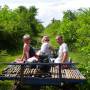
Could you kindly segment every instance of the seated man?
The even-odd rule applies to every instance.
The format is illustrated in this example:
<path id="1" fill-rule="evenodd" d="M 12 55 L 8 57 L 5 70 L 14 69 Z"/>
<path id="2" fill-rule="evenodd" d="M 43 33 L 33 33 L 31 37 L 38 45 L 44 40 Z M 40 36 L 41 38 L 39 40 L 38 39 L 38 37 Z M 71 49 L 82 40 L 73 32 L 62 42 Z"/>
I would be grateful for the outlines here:
<path id="1" fill-rule="evenodd" d="M 58 56 L 55 60 L 54 62 L 57 63 L 67 63 L 68 61 L 68 46 L 67 45 L 63 40 L 62 36 L 57 36 L 56 39 L 57 42 L 60 46 L 58 52 Z"/>

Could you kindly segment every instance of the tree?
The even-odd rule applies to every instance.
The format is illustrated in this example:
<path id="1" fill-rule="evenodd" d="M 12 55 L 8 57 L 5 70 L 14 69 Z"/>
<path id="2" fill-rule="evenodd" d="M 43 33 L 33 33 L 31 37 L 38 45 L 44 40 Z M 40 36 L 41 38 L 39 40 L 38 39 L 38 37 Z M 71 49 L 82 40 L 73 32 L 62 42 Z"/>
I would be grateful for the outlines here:
<path id="1" fill-rule="evenodd" d="M 22 6 L 20 6 L 14 10 L 9 9 L 9 7 L 5 5 L 0 11 L 0 30 L 3 32 L 0 32 L 1 37 L 3 41 L 1 42 L 0 49 L 6 49 L 10 50 L 15 49 L 16 51 L 16 49 L 18 50 L 21 46 L 22 48 L 22 36 L 27 33 L 31 35 L 30 36 L 33 38 L 31 39 L 35 41 L 32 42 L 34 42 L 38 41 L 36 39 L 43 29 L 44 29 L 42 24 L 36 19 L 37 11 L 38 10 L 34 7 L 30 7 L 28 10 L 26 7 Z M 34 45 L 36 44 L 31 43 Z M 5 44 L 8 43 L 8 45 Z"/>

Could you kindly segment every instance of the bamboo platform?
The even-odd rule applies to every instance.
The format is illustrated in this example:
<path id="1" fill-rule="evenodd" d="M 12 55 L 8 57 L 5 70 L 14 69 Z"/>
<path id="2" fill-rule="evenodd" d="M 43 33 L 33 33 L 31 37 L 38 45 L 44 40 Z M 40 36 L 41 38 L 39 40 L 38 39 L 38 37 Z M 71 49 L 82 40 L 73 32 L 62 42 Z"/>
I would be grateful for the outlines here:
<path id="1" fill-rule="evenodd" d="M 32 68 L 29 66 L 24 66 L 23 70 L 22 70 L 20 65 L 12 65 L 12 66 L 7 68 L 2 72 L 2 76 L 9 77 L 14 77 L 12 78 L 17 77 L 21 77 L 19 76 L 28 77 L 33 77 L 31 78 L 38 76 L 38 75 L 41 76 L 39 75 L 44 76 L 44 75 L 48 77 L 45 78 L 49 77 L 53 79 L 53 78 L 57 78 L 58 80 L 58 78 L 69 79 L 75 79 L 79 80 L 80 79 L 84 80 L 85 78 L 80 72 L 78 69 L 74 68 L 61 68 L 61 72 L 57 66 L 51 66 L 51 67 L 50 71 L 43 73 L 45 72 L 40 72 L 40 69 L 36 68 Z"/>

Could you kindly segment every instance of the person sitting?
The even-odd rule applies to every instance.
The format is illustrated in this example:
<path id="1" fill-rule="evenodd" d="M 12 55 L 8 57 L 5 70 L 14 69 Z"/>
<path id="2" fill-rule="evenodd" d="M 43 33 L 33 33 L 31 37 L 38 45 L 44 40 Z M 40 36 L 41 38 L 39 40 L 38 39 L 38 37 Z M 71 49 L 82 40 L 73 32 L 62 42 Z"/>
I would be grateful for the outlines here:
<path id="1" fill-rule="evenodd" d="M 34 60 L 38 61 L 37 60 L 39 59 L 36 58 L 36 54 L 34 49 L 31 47 L 30 42 L 31 44 L 31 39 L 29 34 L 25 34 L 23 37 L 23 44 L 24 42 L 23 48 L 23 52 L 22 57 L 17 59 L 16 62 L 18 63 L 22 63 L 26 61 L 27 61 L 34 62 L 32 61 Z M 31 61 L 30 61 L 30 57 L 31 59 Z M 32 60 L 32 57 L 34 59 Z"/>
<path id="2" fill-rule="evenodd" d="M 63 37 L 61 36 L 56 36 L 56 40 L 57 42 L 60 46 L 58 52 L 58 56 L 55 60 L 54 62 L 57 63 L 67 63 L 68 61 L 68 48 L 67 44 L 63 41 Z"/>
<path id="3" fill-rule="evenodd" d="M 42 41 L 41 39 L 42 44 L 40 49 L 36 54 L 39 58 L 39 62 L 42 63 L 49 63 L 50 62 L 51 52 L 53 50 L 49 42 L 50 41 L 48 36 L 43 36 Z M 40 70 L 40 72 L 45 72 L 43 73 L 49 72 L 50 68 L 50 65 L 38 65 L 38 66 Z"/>
<path id="4" fill-rule="evenodd" d="M 48 36 L 43 36 L 42 41 L 41 39 L 42 44 L 40 50 L 35 54 L 39 55 L 43 55 L 41 54 L 46 55 L 48 55 L 50 58 L 51 54 L 51 51 L 52 53 L 53 49 L 50 44 L 49 41 L 50 41 Z"/>

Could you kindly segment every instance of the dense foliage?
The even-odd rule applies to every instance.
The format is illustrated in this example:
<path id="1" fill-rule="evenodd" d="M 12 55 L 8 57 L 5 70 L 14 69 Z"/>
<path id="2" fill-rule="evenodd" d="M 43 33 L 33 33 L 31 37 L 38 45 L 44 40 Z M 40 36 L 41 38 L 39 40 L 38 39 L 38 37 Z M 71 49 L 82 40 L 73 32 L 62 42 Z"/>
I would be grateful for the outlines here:
<path id="1" fill-rule="evenodd" d="M 10 50 L 15 49 L 15 50 L 20 48 L 22 44 L 22 36 L 27 33 L 30 34 L 31 38 L 32 36 L 33 44 L 34 44 L 38 41 L 34 38 L 37 38 L 44 28 L 40 22 L 40 21 L 36 19 L 37 11 L 37 9 L 33 6 L 28 9 L 26 7 L 22 6 L 20 6 L 14 10 L 9 9 L 9 7 L 5 5 L 4 7 L 0 9 L 0 49 L 5 49 Z"/>
<path id="2" fill-rule="evenodd" d="M 56 46 L 55 41 L 56 34 L 57 35 L 62 35 L 64 38 L 66 43 L 67 42 L 68 44 L 70 49 L 73 50 L 78 50 L 82 52 L 89 53 L 90 53 L 90 9 L 81 9 L 76 12 L 71 11 L 69 10 L 65 12 L 64 13 L 63 19 L 61 21 L 59 20 L 54 20 L 52 23 L 47 26 L 44 32 L 44 34 L 48 34 L 49 35 L 51 39 L 51 43 L 55 46 Z"/>

